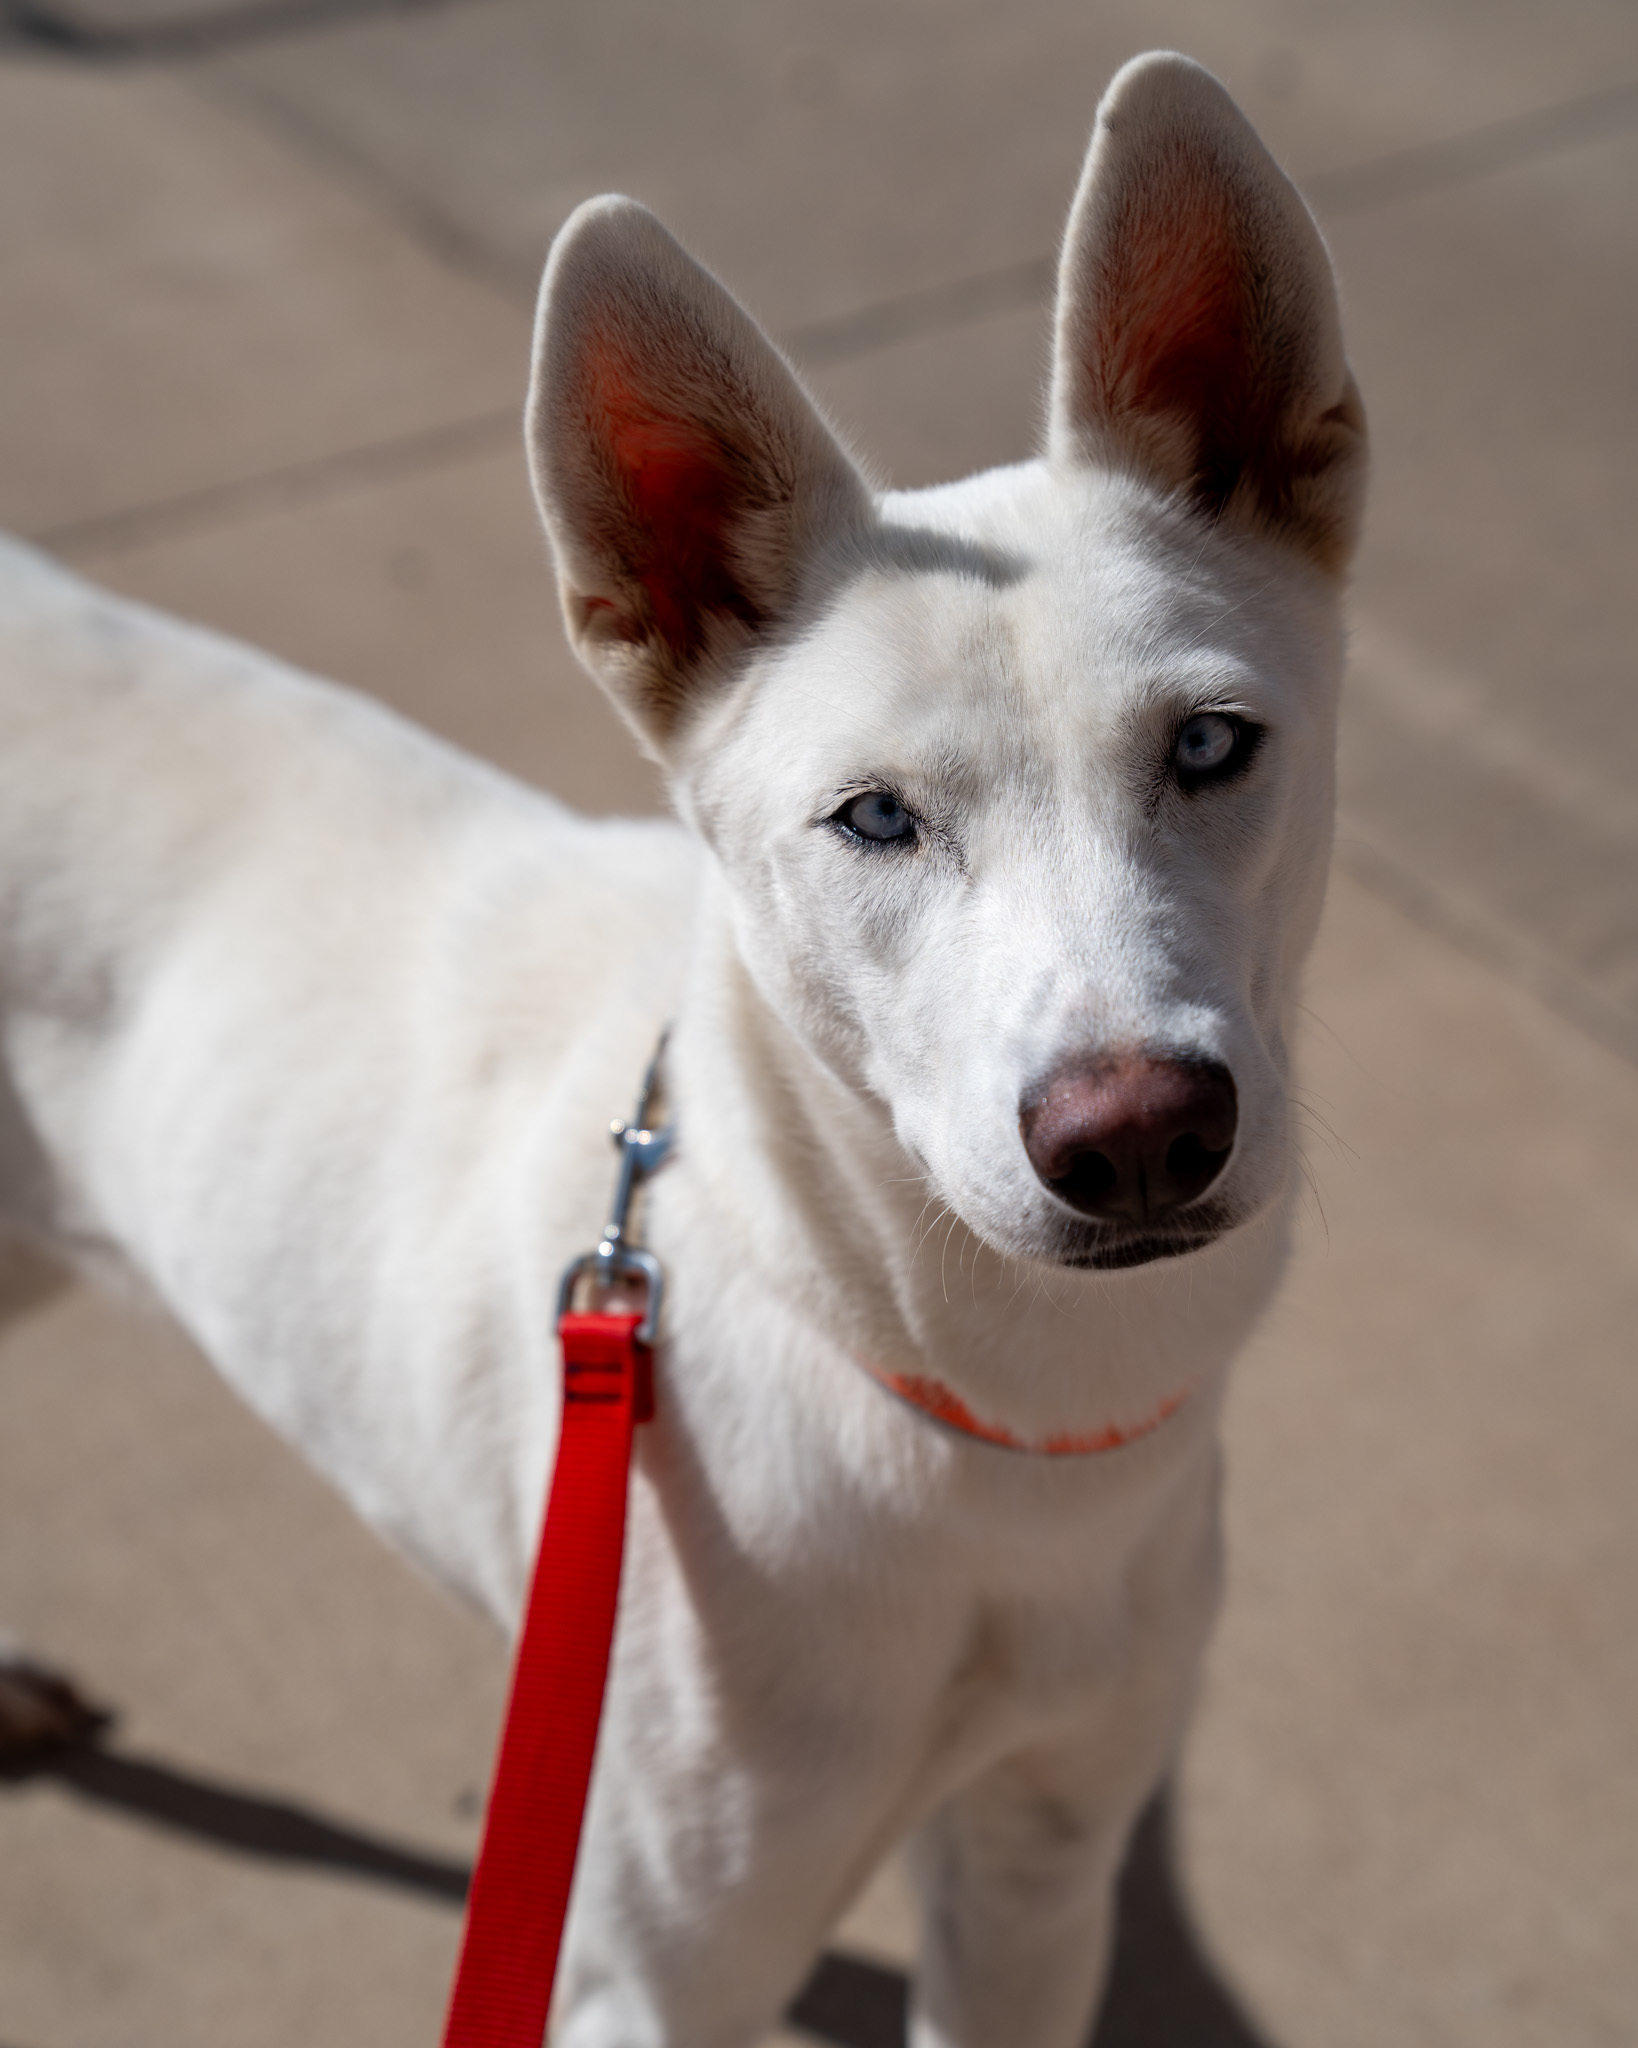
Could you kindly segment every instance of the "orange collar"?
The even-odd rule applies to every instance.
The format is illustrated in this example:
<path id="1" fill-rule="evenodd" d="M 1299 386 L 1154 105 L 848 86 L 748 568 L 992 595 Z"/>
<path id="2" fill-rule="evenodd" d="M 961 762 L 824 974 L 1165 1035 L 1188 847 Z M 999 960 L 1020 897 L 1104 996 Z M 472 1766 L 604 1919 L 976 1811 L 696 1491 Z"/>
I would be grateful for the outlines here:
<path id="1" fill-rule="evenodd" d="M 1123 1448 L 1155 1432 L 1185 1404 L 1187 1393 L 1167 1396 L 1149 1416 L 1131 1425 L 1108 1424 L 1090 1431 L 1057 1433 L 1039 1442 L 1026 1441 L 1001 1426 L 978 1418 L 955 1392 L 934 1377 L 890 1373 L 859 1360 L 865 1371 L 883 1388 L 942 1425 L 962 1435 L 1012 1451 L 1055 1457 L 1092 1455 Z"/>

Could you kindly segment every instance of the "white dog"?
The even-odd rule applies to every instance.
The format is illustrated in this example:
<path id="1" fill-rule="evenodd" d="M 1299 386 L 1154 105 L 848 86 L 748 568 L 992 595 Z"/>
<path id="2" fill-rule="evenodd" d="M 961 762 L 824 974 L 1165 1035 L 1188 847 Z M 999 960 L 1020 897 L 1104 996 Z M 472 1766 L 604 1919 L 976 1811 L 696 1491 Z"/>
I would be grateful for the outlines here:
<path id="1" fill-rule="evenodd" d="M 670 1276 L 654 1424 L 640 1434 L 619 1639 L 552 2031 L 561 2048 L 742 2048 L 774 2021 L 839 1912 L 887 1848 L 908 1834 L 925 1909 L 913 2028 L 918 2048 L 1068 2048 L 1082 2039 L 1102 1980 L 1112 1879 L 1130 1823 L 1173 1757 L 1218 1582 L 1216 1410 L 1225 1367 L 1275 1287 L 1287 1231 L 1289 1027 L 1328 867 L 1341 576 L 1356 532 L 1364 438 L 1323 245 L 1302 203 L 1219 86 L 1187 60 L 1159 54 L 1123 69 L 1105 97 L 1062 254 L 1049 425 L 1041 459 L 932 491 L 876 497 L 753 320 L 635 203 L 610 197 L 581 208 L 552 249 L 542 296 L 527 442 L 574 645 L 668 773 L 681 823 L 592 823 L 271 659 L 101 595 L 21 549 L 0 557 L 0 974 L 6 1002 L 0 1160 L 16 1227 L 142 1275 L 242 1393 L 394 1540 L 510 1625 L 518 1615 L 557 1429 L 557 1276 L 603 1221 L 611 1114 L 626 1110 L 662 1026 L 678 1147 L 647 1198 L 646 1237 Z"/>

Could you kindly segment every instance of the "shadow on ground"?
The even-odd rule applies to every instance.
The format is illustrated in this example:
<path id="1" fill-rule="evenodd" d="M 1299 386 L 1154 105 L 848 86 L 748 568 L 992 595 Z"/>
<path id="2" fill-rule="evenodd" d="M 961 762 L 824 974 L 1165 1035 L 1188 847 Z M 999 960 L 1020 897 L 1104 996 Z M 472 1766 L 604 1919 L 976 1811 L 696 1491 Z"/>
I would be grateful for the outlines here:
<path id="1" fill-rule="evenodd" d="M 31 1765 L 0 1768 L 0 1779 L 50 1778 L 87 1800 L 193 1838 L 263 1859 L 331 1869 L 460 1905 L 465 1899 L 469 1872 L 463 1864 L 428 1856 L 331 1821 L 291 1802 L 255 1795 L 163 1764 L 93 1744 L 51 1752 Z"/>
<path id="2" fill-rule="evenodd" d="M 465 1901 L 468 1867 L 354 1829 L 294 1803 L 250 1792 L 92 1741 L 0 1766 L 0 1782 L 52 1781 L 76 1796 L 176 1833 L 259 1858 L 306 1865 L 401 1888 L 456 1906 Z M 1247 2017 L 1216 1972 L 1190 1922 L 1176 1879 L 1165 1802 L 1160 1798 L 1147 1811 L 1134 1838 L 1121 1879 L 1116 1944 L 1110 1985 L 1091 2048 L 1276 2048 Z M 851 1953 L 828 1951 L 789 2010 L 795 2029 L 834 2048 L 903 2048 L 908 1988 L 903 1972 Z"/>

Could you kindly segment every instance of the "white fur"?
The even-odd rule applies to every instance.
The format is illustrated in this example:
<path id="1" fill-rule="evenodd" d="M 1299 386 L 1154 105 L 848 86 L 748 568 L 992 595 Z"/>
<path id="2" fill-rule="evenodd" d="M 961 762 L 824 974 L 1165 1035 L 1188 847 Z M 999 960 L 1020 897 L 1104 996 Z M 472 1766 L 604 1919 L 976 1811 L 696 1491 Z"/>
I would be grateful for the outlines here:
<path id="1" fill-rule="evenodd" d="M 683 824 L 587 823 L 336 688 L 89 588 L 20 547 L 0 554 L 0 1171 L 17 1226 L 141 1274 L 241 1391 L 397 1543 L 510 1625 L 518 1614 L 557 1426 L 553 1297 L 561 1266 L 595 1238 L 612 1169 L 606 1120 L 625 1111 L 661 1025 L 680 1146 L 646 1202 L 645 1233 L 671 1278 L 654 1424 L 640 1435 L 618 1647 L 553 2030 L 563 2048 L 742 2048 L 771 2023 L 849 1896 L 892 1842 L 911 1832 L 927 1907 L 914 2030 L 918 2048 L 1064 2048 L 1082 2038 L 1103 1968 L 1110 1885 L 1130 1822 L 1173 1756 L 1217 1583 L 1215 1412 L 1224 1369 L 1276 1284 L 1286 1232 L 1286 1041 L 1328 860 L 1341 563 L 1358 473 L 1358 434 L 1323 253 L 1305 214 L 1219 88 L 1180 58 L 1145 59 L 1112 86 L 1068 245 L 1053 438 L 1045 459 L 939 490 L 873 500 L 771 347 L 640 208 L 601 201 L 570 222 L 547 275 L 531 448 L 573 634 L 670 774 Z M 1319 415 L 1345 441 L 1321 507 L 1249 484 L 1204 509 L 1189 481 L 1190 418 L 1126 420 L 1096 375 L 1099 236 L 1143 234 L 1127 200 L 1230 189 L 1287 289 L 1256 389 L 1304 364 L 1256 418 L 1297 443 Z M 1181 1047 L 1233 1070 L 1241 1119 L 1209 1246 L 1119 1271 L 1085 1270 L 1099 1237 L 1034 1177 L 1018 1133 L 1021 1096 L 1067 1058 L 1133 1044 Z M 644 392 L 632 419 L 704 420 L 696 446 L 729 449 L 720 568 L 739 594 L 678 627 L 653 550 L 609 464 L 610 405 L 574 381 L 612 333 Z M 1026 1438 L 1139 1420 L 1179 1393 L 1183 1410 L 1146 1440 L 1101 1457 L 1035 1458 L 954 1436 L 884 1394 L 859 1364 L 938 1376 L 978 1413 Z M 1166 785 L 1169 736 L 1204 701 L 1267 728 L 1253 772 L 1202 801 Z M 824 821 L 847 790 L 887 779 L 930 821 L 913 854 L 863 852 Z"/>

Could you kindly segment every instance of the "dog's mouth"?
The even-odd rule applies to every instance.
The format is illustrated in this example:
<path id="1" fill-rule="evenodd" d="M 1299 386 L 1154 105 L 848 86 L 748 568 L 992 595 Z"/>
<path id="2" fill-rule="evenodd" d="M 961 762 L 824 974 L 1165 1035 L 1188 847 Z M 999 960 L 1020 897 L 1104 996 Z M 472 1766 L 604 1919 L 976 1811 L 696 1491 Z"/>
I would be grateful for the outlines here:
<path id="1" fill-rule="evenodd" d="M 1186 1255 L 1210 1246 L 1235 1226 L 1239 1219 L 1224 1203 L 1199 1203 L 1166 1224 L 1124 1226 L 1084 1222 L 1069 1228 L 1055 1257 L 1058 1264 L 1081 1270 L 1119 1270 Z"/>

